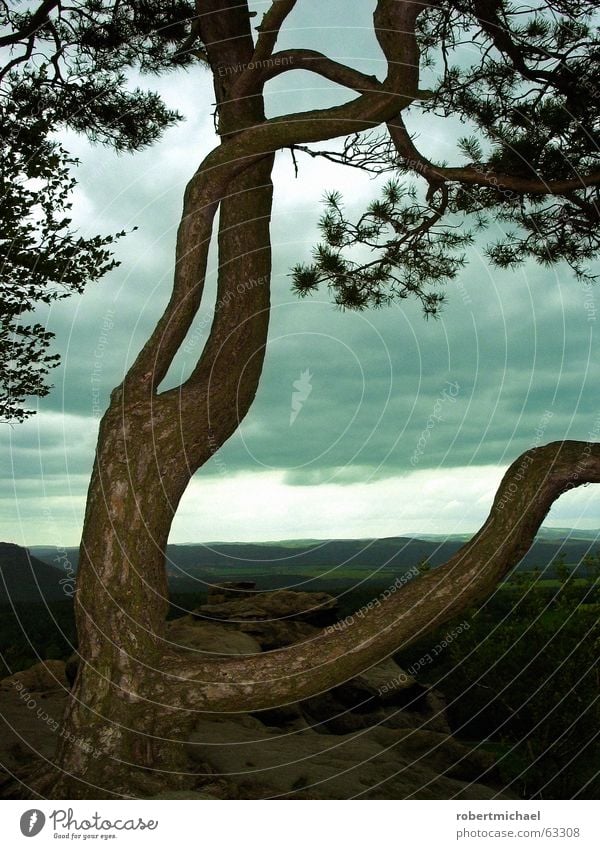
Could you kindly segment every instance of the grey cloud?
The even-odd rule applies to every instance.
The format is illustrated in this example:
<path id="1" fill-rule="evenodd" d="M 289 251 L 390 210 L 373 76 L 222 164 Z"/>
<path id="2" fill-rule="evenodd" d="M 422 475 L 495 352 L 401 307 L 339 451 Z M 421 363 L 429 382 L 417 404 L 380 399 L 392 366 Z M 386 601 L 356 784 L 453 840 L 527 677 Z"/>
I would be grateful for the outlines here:
<path id="1" fill-rule="evenodd" d="M 483 255 L 484 240 L 470 252 L 470 264 L 458 280 L 447 286 L 448 304 L 439 322 L 425 323 L 416 304 L 410 302 L 362 315 L 342 313 L 326 302 L 326 291 L 315 300 L 297 301 L 290 295 L 288 272 L 293 263 L 308 259 L 315 240 L 323 190 L 340 186 L 345 192 L 350 212 L 360 213 L 366 198 L 378 188 L 366 177 L 303 159 L 300 179 L 296 181 L 286 153 L 277 161 L 273 233 L 274 261 L 271 342 L 257 399 L 241 428 L 202 472 L 206 477 L 272 468 L 284 470 L 286 483 L 304 487 L 332 480 L 348 484 L 445 466 L 506 464 L 533 443 L 545 410 L 553 412 L 544 427 L 543 441 L 568 437 L 586 440 L 598 414 L 597 376 L 598 343 L 590 303 L 599 296 L 585 291 L 564 269 L 541 269 L 531 264 L 515 273 L 490 270 Z M 120 157 L 69 139 L 81 159 L 79 216 L 86 231 L 108 232 L 139 225 L 117 248 L 124 264 L 81 297 L 60 303 L 42 317 L 55 333 L 64 362 L 54 373 L 55 392 L 40 401 L 40 416 L 11 435 L 4 433 L 19 492 L 33 519 L 37 482 L 49 487 L 59 521 L 72 522 L 59 494 L 83 496 L 91 467 L 99 414 L 166 304 L 171 284 L 174 242 L 184 184 L 212 143 L 211 117 L 207 115 L 171 131 L 160 146 L 133 157 Z M 308 3 L 308 16 L 291 24 L 284 46 L 299 43 L 319 49 L 330 47 L 325 15 L 338 24 L 328 4 Z M 347 95 L 316 90 L 314 75 L 295 73 L 274 83 L 273 111 L 286 108 L 285 97 L 305 106 Z M 373 3 L 363 5 L 339 52 L 362 57 L 365 71 L 380 71 L 369 27 Z M 160 83 L 171 105 L 180 98 L 210 103 L 207 77 L 185 81 L 165 79 Z M 446 141 L 452 134 L 410 117 L 411 127 L 420 132 L 431 155 L 450 156 Z M 295 382 L 307 368 L 311 373 L 311 390 L 290 428 L 290 413 Z M 461 387 L 455 400 L 444 403 L 441 420 L 426 428 L 447 380 Z M 169 386 L 190 371 L 193 358 L 183 351 L 172 367 Z M 426 431 L 430 431 L 416 465 L 410 462 Z M 195 326 L 206 328 L 207 307 Z M 206 297 L 215 292 L 213 273 Z"/>

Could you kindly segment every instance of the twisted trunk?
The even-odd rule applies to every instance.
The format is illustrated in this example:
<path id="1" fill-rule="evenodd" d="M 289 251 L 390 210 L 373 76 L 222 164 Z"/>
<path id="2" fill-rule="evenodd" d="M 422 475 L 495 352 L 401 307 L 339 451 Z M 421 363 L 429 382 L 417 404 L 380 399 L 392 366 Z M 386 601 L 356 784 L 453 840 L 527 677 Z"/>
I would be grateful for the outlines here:
<path id="1" fill-rule="evenodd" d="M 58 760 L 60 768 L 75 776 L 84 776 L 91 786 L 82 791 L 96 797 L 102 788 L 111 787 L 122 793 L 130 781 L 127 764 L 154 769 L 172 767 L 172 753 L 159 739 L 174 730 L 175 717 L 155 703 L 158 661 L 165 648 L 163 641 L 168 595 L 164 554 L 174 514 L 191 476 L 235 430 L 251 405 L 260 378 L 268 326 L 270 256 L 268 235 L 271 199 L 270 160 L 249 168 L 238 188 L 247 198 L 233 197 L 222 200 L 219 242 L 226 256 L 237 257 L 220 270 L 221 305 L 202 361 L 186 385 L 178 391 L 130 402 L 123 387 L 116 391 L 101 424 L 96 461 L 88 495 L 77 582 L 76 615 L 81 661 L 65 721 L 71 735 L 84 740 L 84 745 L 73 745 L 72 739 L 64 739 Z M 244 243 L 246 226 L 253 228 L 252 244 L 262 244 L 249 259 L 237 247 Z M 234 291 L 253 280 L 241 298 L 222 299 L 223 291 Z M 185 417 L 188 405 L 194 408 L 194 418 Z"/>
<path id="2" fill-rule="evenodd" d="M 110 405 L 101 423 L 96 458 L 88 494 L 75 599 L 80 662 L 64 721 L 69 735 L 62 740 L 56 763 L 64 775 L 51 783 L 52 793 L 93 798 L 110 793 L 118 795 L 156 790 L 153 773 L 178 769 L 178 750 L 164 741 L 186 725 L 181 715 L 156 702 L 168 602 L 165 551 L 174 514 L 192 475 L 235 431 L 253 401 L 261 374 L 268 329 L 271 262 L 270 239 L 272 152 L 246 160 L 231 189 L 226 169 L 201 168 L 188 187 L 178 237 L 174 291 L 167 309 L 121 386 L 112 394 Z M 158 387 L 191 326 L 201 300 L 209 246 L 216 210 L 220 210 L 218 241 L 219 261 L 217 303 L 209 338 L 189 379 L 175 390 L 159 393 Z M 216 87 L 220 111 L 220 130 L 226 146 L 233 134 L 264 120 L 262 96 L 232 101 L 225 86 Z M 235 13 L 225 23 L 232 37 L 238 32 L 238 43 L 232 42 L 238 56 L 249 60 L 248 22 Z M 209 51 L 214 37 L 219 45 L 223 19 L 214 19 L 215 32 L 205 35 Z"/>

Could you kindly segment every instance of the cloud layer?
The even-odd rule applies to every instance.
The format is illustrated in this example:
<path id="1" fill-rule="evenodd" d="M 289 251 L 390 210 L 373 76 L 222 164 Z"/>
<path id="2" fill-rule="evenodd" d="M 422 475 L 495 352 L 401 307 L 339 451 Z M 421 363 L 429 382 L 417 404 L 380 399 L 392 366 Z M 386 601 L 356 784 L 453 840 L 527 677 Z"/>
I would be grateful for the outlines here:
<path id="1" fill-rule="evenodd" d="M 373 536 L 411 531 L 471 531 L 484 517 L 503 468 L 530 445 L 557 439 L 598 439 L 600 406 L 597 385 L 596 293 L 573 280 L 569 270 L 528 265 L 517 272 L 491 270 L 482 250 L 493 231 L 471 250 L 468 265 L 458 281 L 448 286 L 448 304 L 439 321 L 424 322 L 416 304 L 406 301 L 387 309 L 360 314 L 336 311 L 325 292 L 300 302 L 290 294 L 289 270 L 294 263 L 307 260 L 317 239 L 321 197 L 326 189 L 341 189 L 350 212 L 358 216 L 378 187 L 368 176 L 303 157 L 297 180 L 288 151 L 280 153 L 275 168 L 273 307 L 269 348 L 257 401 L 239 430 L 202 471 L 187 494 L 174 527 L 173 539 L 257 539 L 311 536 Z M 41 317 L 56 336 L 64 362 L 54 373 L 55 391 L 40 402 L 38 415 L 24 425 L 3 432 L 7 456 L 4 536 L 26 543 L 77 542 L 99 418 L 114 388 L 165 306 L 172 276 L 174 243 L 184 185 L 214 142 L 209 77 L 201 72 L 157 81 L 166 101 L 189 115 L 186 123 L 169 131 L 161 144 L 134 157 L 120 157 L 70 136 L 65 144 L 82 158 L 75 212 L 86 233 L 136 228 L 118 248 L 122 265 L 82 297 L 57 304 Z M 270 111 L 276 113 L 346 98 L 310 74 L 293 72 L 271 86 Z M 381 70 L 377 46 L 369 40 L 367 8 L 338 49 L 371 74 Z M 321 4 L 307 4 L 308 15 L 292 22 L 289 43 L 324 49 L 331 40 Z M 453 134 L 445 127 L 413 117 L 411 127 L 421 135 L 430 154 L 452 159 Z M 556 521 L 593 523 L 594 496 L 586 492 L 560 501 Z M 206 302 L 196 322 L 196 336 L 205 337 L 216 275 L 213 255 Z M 166 385 L 177 383 L 193 367 L 193 357 L 184 351 L 174 364 Z"/>

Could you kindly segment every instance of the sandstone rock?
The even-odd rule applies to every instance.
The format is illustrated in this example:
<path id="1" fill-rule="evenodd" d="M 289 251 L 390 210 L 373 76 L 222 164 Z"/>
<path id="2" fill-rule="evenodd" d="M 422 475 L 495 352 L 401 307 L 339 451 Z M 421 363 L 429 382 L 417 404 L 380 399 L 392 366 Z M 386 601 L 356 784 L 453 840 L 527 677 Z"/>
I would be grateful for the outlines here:
<path id="1" fill-rule="evenodd" d="M 257 594 L 256 585 L 255 581 L 231 581 L 213 585 L 209 589 L 207 603 L 211 605 L 214 604 L 220 604 L 225 602 L 238 600 L 247 598 L 248 596 Z"/>
<path id="2" fill-rule="evenodd" d="M 465 798 L 474 799 L 511 798 L 509 794 L 477 781 L 479 764 L 468 748 L 442 735 L 378 728 L 335 737 L 306 729 L 284 734 L 262 726 L 240 726 L 233 717 L 201 718 L 188 744 L 191 763 L 198 759 L 209 762 L 216 771 L 239 786 L 241 798 L 282 798 L 346 799 L 355 798 L 396 799 L 410 798 L 433 799 Z M 450 772 L 460 773 L 462 768 L 470 775 L 467 781 Z"/>
<path id="3" fill-rule="evenodd" d="M 427 728 L 444 732 L 448 731 L 444 710 L 430 691 L 405 672 L 392 659 L 387 659 L 358 676 L 328 691 L 301 703 L 302 712 L 311 724 L 319 724 L 331 734 L 345 734 L 377 724 L 388 724 L 394 728 Z"/>
<path id="4" fill-rule="evenodd" d="M 307 724 L 299 704 L 295 703 L 257 712 L 250 715 L 254 718 L 258 719 L 263 725 L 274 728 L 278 728 L 287 730 L 307 727 Z"/>
<path id="5" fill-rule="evenodd" d="M 21 671 L 0 681 L 0 690 L 13 691 L 19 684 L 21 689 L 25 689 L 32 693 L 44 693 L 68 689 L 68 684 L 65 674 L 65 662 L 57 660 L 47 660 L 34 665 L 26 670 Z"/>
<path id="6" fill-rule="evenodd" d="M 405 703 L 407 699 L 405 691 L 414 689 L 416 682 L 415 678 L 402 670 L 393 659 L 389 658 L 367 670 L 353 680 L 354 686 L 374 695 L 383 703 Z"/>
<path id="7" fill-rule="evenodd" d="M 375 724 L 383 722 L 386 716 L 381 706 L 375 703 L 369 695 L 366 703 L 351 699 L 349 703 L 345 703 L 343 687 L 335 689 L 306 700 L 300 703 L 302 712 L 311 728 L 322 733 L 327 733 L 335 735 L 344 735 L 370 727 Z"/>
<path id="8" fill-rule="evenodd" d="M 179 800 L 184 799 L 191 800 L 213 800 L 221 798 L 221 797 L 202 792 L 197 792 L 189 790 L 190 791 L 176 791 L 161 793 L 155 796 L 149 797 L 150 800 L 175 799 Z"/>
<path id="9" fill-rule="evenodd" d="M 248 596 L 227 600 L 220 603 L 209 603 L 200 607 L 198 611 L 201 617 L 239 622 L 290 619 L 298 620 L 322 627 L 335 621 L 338 604 L 337 599 L 325 592 L 299 592 L 288 590 L 277 590 L 272 592 L 252 593 Z"/>
<path id="10" fill-rule="evenodd" d="M 151 798 L 235 799 L 296 798 L 337 799 L 463 798 L 467 799 L 512 798 L 497 786 L 492 755 L 460 743 L 449 734 L 443 695 L 420 684 L 390 658 L 330 691 L 302 702 L 251 714 L 200 714 L 185 747 L 190 765 L 185 787 L 161 779 L 136 792 Z M 209 602 L 193 614 L 168 622 L 165 636 L 183 652 L 207 652 L 218 655 L 244 655 L 312 639 L 322 627 L 337 620 L 337 600 L 328 594 L 282 590 L 257 593 L 252 582 L 239 582 L 211 588 Z M 0 683 L 0 711 L 10 731 L 0 738 L 0 765 L 24 779 L 41 759 L 51 759 L 59 736 L 67 692 L 64 663 L 49 660 Z M 78 658 L 75 654 L 66 665 L 67 676 L 73 680 Z M 31 694 L 31 708 L 21 693 Z"/>
<path id="11" fill-rule="evenodd" d="M 0 763 L 4 769 L 20 777 L 26 776 L 41 762 L 53 758 L 62 727 L 62 721 L 68 689 L 66 683 L 62 689 L 52 678 L 53 689 L 46 689 L 49 682 L 36 666 L 24 672 L 32 674 L 19 673 L 9 679 L 4 679 L 0 691 L 0 716 L 2 720 L 2 732 L 0 736 Z M 38 689 L 29 689 L 23 682 L 32 685 Z M 42 685 L 45 689 L 39 689 L 41 680 Z"/>
<path id="12" fill-rule="evenodd" d="M 475 749 L 453 738 L 450 734 L 418 729 L 405 729 L 400 732 L 382 726 L 373 730 L 373 738 L 383 746 L 401 745 L 402 752 L 416 760 L 426 758 L 428 763 L 441 774 L 464 781 L 488 781 L 497 779 L 494 759 L 491 754 L 480 749 Z"/>
<path id="13" fill-rule="evenodd" d="M 339 799 L 463 798 L 468 799 L 511 798 L 510 794 L 495 785 L 493 758 L 485 752 L 470 749 L 447 734 L 404 727 L 388 727 L 390 715 L 405 713 L 401 708 L 380 705 L 375 712 L 360 714 L 354 710 L 346 711 L 348 722 L 360 722 L 365 727 L 332 735 L 324 724 L 309 729 L 298 715 L 298 705 L 252 715 L 227 715 L 201 714 L 186 746 L 192 785 L 187 789 L 166 786 L 147 793 L 153 798 L 237 799 L 294 798 Z M 6 770 L 26 779 L 36 764 L 52 757 L 60 731 L 67 690 L 60 690 L 34 695 L 35 704 L 29 709 L 14 686 L 0 691 L 0 712 L 9 731 L 0 737 L 0 761 Z M 0 787 L 2 797 L 20 798 L 13 786 L 11 797 Z M 373 723 L 377 714 L 385 719 L 381 724 Z"/>
<path id="14" fill-rule="evenodd" d="M 212 587 L 208 602 L 191 615 L 201 621 L 227 621 L 255 639 L 263 650 L 270 650 L 310 639 L 316 635 L 322 627 L 335 621 L 338 604 L 335 598 L 324 592 L 298 592 L 287 590 L 278 590 L 271 592 L 240 591 L 241 582 L 224 586 L 224 595 L 220 591 L 222 586 Z"/>
<path id="15" fill-rule="evenodd" d="M 259 644 L 263 651 L 267 651 L 278 648 L 309 640 L 319 633 L 320 629 L 307 623 L 287 619 L 283 620 L 245 622 L 238 625 L 240 631 L 253 637 Z"/>
<path id="16" fill-rule="evenodd" d="M 223 655 L 247 655 L 261 652 L 261 646 L 253 637 L 233 627 L 224 624 L 202 621 L 189 616 L 185 616 L 168 622 L 166 633 L 166 637 L 178 651 L 192 651 Z"/>

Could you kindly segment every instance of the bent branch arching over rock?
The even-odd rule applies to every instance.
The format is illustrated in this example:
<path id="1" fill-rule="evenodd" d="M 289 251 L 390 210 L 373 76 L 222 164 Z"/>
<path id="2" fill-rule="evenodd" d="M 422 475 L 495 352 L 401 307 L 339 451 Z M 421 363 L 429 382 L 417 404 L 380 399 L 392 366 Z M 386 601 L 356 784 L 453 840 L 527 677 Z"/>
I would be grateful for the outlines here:
<path id="1" fill-rule="evenodd" d="M 251 657 L 196 661 L 165 656 L 165 673 L 158 691 L 173 693 L 176 704 L 185 709 L 234 711 L 267 708 L 306 698 L 348 680 L 443 623 L 488 597 L 501 580 L 524 556 L 554 501 L 564 492 L 587 483 L 600 483 L 600 444 L 574 441 L 552 442 L 524 453 L 509 467 L 497 491 L 489 516 L 479 532 L 444 565 L 409 582 L 400 590 L 343 629 L 327 629 L 311 641 Z"/>

